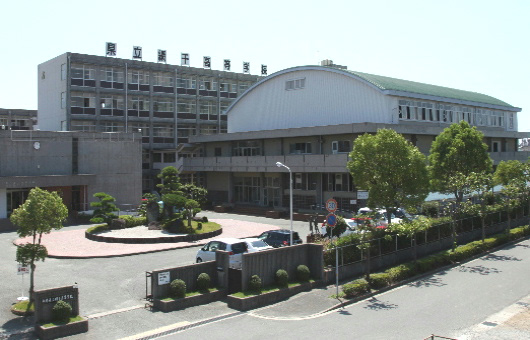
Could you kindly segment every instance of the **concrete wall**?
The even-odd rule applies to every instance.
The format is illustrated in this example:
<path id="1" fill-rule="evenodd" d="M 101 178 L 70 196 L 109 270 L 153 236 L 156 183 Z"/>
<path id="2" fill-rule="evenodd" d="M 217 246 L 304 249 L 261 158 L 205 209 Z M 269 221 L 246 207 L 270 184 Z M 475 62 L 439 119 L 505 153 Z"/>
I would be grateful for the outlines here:
<path id="1" fill-rule="evenodd" d="M 253 131 L 331 125 L 349 123 L 373 122 L 380 123 L 393 123 L 392 106 L 396 101 L 368 84 L 349 76 L 328 70 L 305 69 L 293 71 L 270 78 L 245 94 L 228 112 L 228 132 Z M 286 90 L 286 81 L 305 77 L 305 88 L 297 90 Z"/>
<path id="2" fill-rule="evenodd" d="M 291 279 L 296 279 L 296 268 L 300 265 L 304 265 L 308 266 L 312 278 L 318 280 L 322 278 L 323 266 L 323 246 L 316 244 L 304 244 L 295 246 L 278 248 L 254 253 L 243 254 L 242 259 L 242 289 L 246 291 L 251 276 L 257 275 L 261 278 L 263 286 L 274 284 L 276 270 L 283 269 L 287 271 Z"/>
<path id="3" fill-rule="evenodd" d="M 65 80 L 61 79 L 61 64 L 67 64 L 67 52 L 38 66 L 38 126 L 40 130 L 47 131 L 61 131 L 61 121 L 66 128 L 66 107 L 68 106 L 69 96 L 65 99 L 66 105 L 62 109 L 61 104 L 61 93 L 64 92 L 66 97 L 68 74 Z"/>

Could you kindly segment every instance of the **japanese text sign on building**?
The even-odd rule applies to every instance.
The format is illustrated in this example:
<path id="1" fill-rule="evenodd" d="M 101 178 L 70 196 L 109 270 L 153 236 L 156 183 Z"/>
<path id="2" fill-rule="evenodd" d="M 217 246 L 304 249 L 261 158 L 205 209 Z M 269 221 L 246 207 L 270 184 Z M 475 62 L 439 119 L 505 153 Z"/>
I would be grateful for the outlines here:
<path id="1" fill-rule="evenodd" d="M 203 67 L 207 69 L 210 69 L 211 67 L 211 57 L 207 56 L 204 56 L 203 59 Z"/>
<path id="2" fill-rule="evenodd" d="M 167 55 L 167 51 L 166 50 L 162 50 L 158 49 L 158 53 L 157 54 L 158 58 L 158 62 L 161 62 L 166 63 L 167 59 L 166 60 Z"/>
<path id="3" fill-rule="evenodd" d="M 106 56 L 116 56 L 117 50 L 117 44 L 115 43 L 107 42 L 106 45 Z"/>
<path id="4" fill-rule="evenodd" d="M 248 62 L 243 62 L 243 73 L 249 73 L 250 71 L 250 63 Z"/>
<path id="5" fill-rule="evenodd" d="M 263 65 L 262 63 L 261 68 L 261 74 L 262 76 L 266 76 L 267 74 L 267 65 Z"/>
<path id="6" fill-rule="evenodd" d="M 158 285 L 170 284 L 170 272 L 161 272 L 159 273 L 158 274 Z"/>
<path id="7" fill-rule="evenodd" d="M 138 46 L 134 46 L 133 49 L 133 59 L 137 59 L 142 60 L 142 47 Z"/>
<path id="8" fill-rule="evenodd" d="M 190 66 L 190 58 L 189 53 L 181 53 L 181 66 Z"/>
<path id="9" fill-rule="evenodd" d="M 230 71 L 231 67 L 231 60 L 229 59 L 224 59 L 223 63 L 224 67 L 225 72 L 226 71 Z"/>

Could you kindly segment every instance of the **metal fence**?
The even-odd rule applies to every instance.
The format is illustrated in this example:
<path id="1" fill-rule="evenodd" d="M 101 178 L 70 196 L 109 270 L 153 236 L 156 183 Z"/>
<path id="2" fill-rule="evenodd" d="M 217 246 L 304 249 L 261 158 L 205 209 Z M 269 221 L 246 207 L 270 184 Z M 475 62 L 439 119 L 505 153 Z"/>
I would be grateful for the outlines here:
<path id="1" fill-rule="evenodd" d="M 399 252 L 413 247 L 413 240 L 405 236 L 389 235 L 366 241 L 359 240 L 359 242 L 343 246 L 339 246 L 337 250 L 333 247 L 324 251 L 324 261 L 325 265 L 334 267 L 336 262 L 335 257 L 337 253 L 339 267 L 350 264 L 361 262 L 366 259 L 367 252 L 360 249 L 367 249 L 369 243 L 370 257 L 378 257 Z M 419 247 L 428 244 L 441 241 L 452 237 L 452 221 L 435 225 L 423 232 L 416 234 L 416 242 Z M 455 226 L 457 237 L 457 241 L 469 241 L 476 239 L 476 235 L 481 235 L 482 223 L 480 216 L 475 216 L 456 221 Z M 499 229 L 498 225 L 508 220 L 508 214 L 504 211 L 487 214 L 489 215 L 485 216 L 485 230 L 487 235 L 497 232 Z M 524 210 L 514 212 L 513 218 L 524 216 Z M 424 250 L 418 255 L 425 255 L 428 250 Z M 384 233 L 382 230 L 377 233 Z"/>

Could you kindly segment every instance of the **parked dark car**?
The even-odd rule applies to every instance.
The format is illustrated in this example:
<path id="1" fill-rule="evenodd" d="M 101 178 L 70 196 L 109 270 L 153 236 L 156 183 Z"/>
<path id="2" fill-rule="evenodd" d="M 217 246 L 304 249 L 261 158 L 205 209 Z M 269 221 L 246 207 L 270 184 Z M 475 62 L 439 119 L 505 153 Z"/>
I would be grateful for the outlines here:
<path id="1" fill-rule="evenodd" d="M 264 241 L 271 246 L 276 248 L 290 245 L 290 230 L 284 229 L 279 230 L 273 230 L 267 231 L 262 233 L 258 238 Z M 302 242 L 297 232 L 293 232 L 293 244 L 301 244 Z"/>

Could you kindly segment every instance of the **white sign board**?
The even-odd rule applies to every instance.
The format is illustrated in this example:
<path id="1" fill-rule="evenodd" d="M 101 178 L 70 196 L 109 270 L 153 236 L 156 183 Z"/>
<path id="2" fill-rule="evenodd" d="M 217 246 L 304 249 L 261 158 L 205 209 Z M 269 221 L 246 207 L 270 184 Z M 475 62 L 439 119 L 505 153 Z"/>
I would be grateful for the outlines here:
<path id="1" fill-rule="evenodd" d="M 22 264 L 18 264 L 17 273 L 17 275 L 21 275 L 28 274 L 30 269 L 29 266 L 23 266 Z"/>
<path id="2" fill-rule="evenodd" d="M 357 194 L 357 199 L 368 199 L 369 196 L 367 191 L 358 191 Z"/>
<path id="3" fill-rule="evenodd" d="M 357 204 L 357 200 L 350 200 L 350 204 L 354 205 Z"/>
<path id="4" fill-rule="evenodd" d="M 170 273 L 168 272 L 162 272 L 158 273 L 158 285 L 170 284 Z"/>

